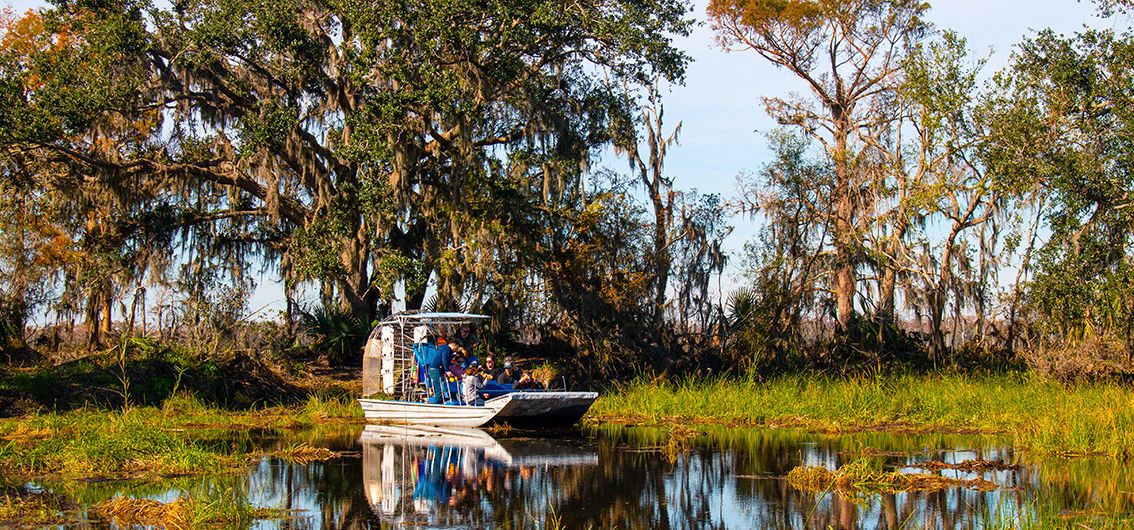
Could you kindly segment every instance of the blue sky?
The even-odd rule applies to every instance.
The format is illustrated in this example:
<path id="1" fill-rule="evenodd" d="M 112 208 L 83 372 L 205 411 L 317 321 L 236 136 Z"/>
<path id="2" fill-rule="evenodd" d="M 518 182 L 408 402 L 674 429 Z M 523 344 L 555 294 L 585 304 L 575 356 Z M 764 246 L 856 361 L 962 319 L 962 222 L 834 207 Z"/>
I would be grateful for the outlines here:
<path id="1" fill-rule="evenodd" d="M 665 102 L 667 121 L 683 123 L 680 147 L 670 150 L 666 165 L 675 178 L 675 186 L 730 196 L 734 193 L 736 176 L 740 171 L 756 171 L 768 158 L 765 137 L 776 125 L 763 113 L 760 97 L 806 90 L 790 72 L 771 66 L 752 52 L 722 50 L 714 41 L 712 31 L 707 24 L 696 29 L 693 35 L 678 44 L 696 59 L 688 71 L 685 85 L 673 87 Z M 948 0 L 934 3 L 927 17 L 937 29 L 952 29 L 968 40 L 971 50 L 980 55 L 991 54 L 986 71 L 990 73 L 1005 66 L 1015 45 L 1039 30 L 1049 27 L 1063 34 L 1071 34 L 1087 25 L 1094 27 L 1129 26 L 1130 18 L 1099 19 L 1092 3 L 1073 0 Z M 706 0 L 697 0 L 694 15 L 703 20 Z M 614 161 L 610 166 L 621 170 L 622 161 Z M 731 247 L 738 247 L 743 241 L 733 241 Z"/>
<path id="2" fill-rule="evenodd" d="M 667 129 L 681 120 L 680 146 L 670 150 L 666 160 L 668 172 L 675 177 L 675 188 L 721 194 L 725 199 L 735 196 L 736 175 L 744 171 L 755 172 L 770 159 L 765 135 L 776 127 L 764 112 L 760 97 L 806 91 L 805 87 L 789 72 L 772 66 L 751 51 L 725 51 L 715 42 L 712 30 L 706 22 L 678 44 L 695 59 L 688 70 L 685 85 L 672 87 L 664 101 Z M 1015 46 L 1038 31 L 1047 28 L 1069 35 L 1085 27 L 1130 27 L 1131 17 L 1098 18 L 1094 3 L 1072 0 L 946 0 L 932 3 L 927 18 L 938 30 L 952 29 L 965 38 L 975 55 L 989 57 L 985 72 L 990 74 L 1006 65 Z M 725 245 L 732 255 L 727 276 L 722 284 L 725 291 L 739 279 L 743 244 L 755 236 L 759 221 L 735 216 L 731 222 L 735 229 Z M 693 14 L 702 21 L 707 0 L 697 0 Z M 624 170 L 625 162 L 608 158 L 605 164 L 617 170 Z"/>
<path id="3" fill-rule="evenodd" d="M 711 28 L 705 23 L 696 28 L 691 36 L 677 43 L 694 58 L 683 86 L 671 87 L 664 100 L 667 130 L 679 121 L 683 123 L 680 144 L 668 153 L 667 168 L 679 189 L 716 193 L 728 198 L 734 194 L 736 176 L 743 171 L 757 171 L 768 158 L 765 136 L 775 125 L 763 112 L 759 97 L 766 95 L 781 95 L 804 89 L 790 73 L 770 66 L 752 52 L 727 52 L 716 45 Z M 988 73 L 1006 65 L 1014 46 L 1040 29 L 1051 28 L 1059 33 L 1070 34 L 1086 26 L 1128 28 L 1132 19 L 1128 16 L 1100 19 L 1091 0 L 944 0 L 933 3 L 927 18 L 937 29 L 952 29 L 967 39 L 971 49 L 981 55 L 990 54 Z M 756 230 L 757 221 L 738 218 L 732 220 L 735 228 L 725 247 L 734 253 L 730 275 L 735 275 L 740 261 L 739 251 Z M 254 309 L 283 307 L 282 292 L 265 277 L 250 307 Z M 606 155 L 601 165 L 625 172 L 626 161 Z M 18 11 L 45 4 L 24 0 L 8 3 Z M 702 21 L 707 0 L 697 0 L 694 4 L 693 16 Z"/>

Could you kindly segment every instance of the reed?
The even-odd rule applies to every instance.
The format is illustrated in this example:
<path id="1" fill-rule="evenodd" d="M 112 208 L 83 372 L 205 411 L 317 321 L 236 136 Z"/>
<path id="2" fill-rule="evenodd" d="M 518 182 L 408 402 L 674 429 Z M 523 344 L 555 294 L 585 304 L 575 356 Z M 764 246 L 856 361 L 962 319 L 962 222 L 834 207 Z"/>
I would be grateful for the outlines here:
<path id="1" fill-rule="evenodd" d="M 588 421 L 632 423 L 713 423 L 779 427 L 799 427 L 826 432 L 849 432 L 872 429 L 936 432 L 974 432 L 1003 434 L 1017 447 L 1043 454 L 1068 456 L 1100 454 L 1123 458 L 1134 457 L 1134 390 L 1115 384 L 1084 384 L 1064 386 L 1021 373 L 971 375 L 961 374 L 879 376 L 866 378 L 837 378 L 796 375 L 779 377 L 763 383 L 723 378 L 694 379 L 657 383 L 639 381 L 601 397 L 592 408 Z"/>
<path id="2" fill-rule="evenodd" d="M 313 423 L 336 420 L 361 421 L 365 420 L 363 412 L 357 401 L 347 396 L 322 393 L 316 393 L 309 397 L 300 408 L 300 412 L 308 422 Z"/>

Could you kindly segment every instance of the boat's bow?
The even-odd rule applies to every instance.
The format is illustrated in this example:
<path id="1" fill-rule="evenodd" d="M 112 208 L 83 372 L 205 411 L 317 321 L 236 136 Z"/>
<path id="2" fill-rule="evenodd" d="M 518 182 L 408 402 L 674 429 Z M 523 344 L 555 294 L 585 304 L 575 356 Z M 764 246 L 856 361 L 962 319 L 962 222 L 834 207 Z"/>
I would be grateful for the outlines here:
<path id="1" fill-rule="evenodd" d="M 536 391 L 534 392 L 516 392 L 486 401 L 486 406 L 500 404 L 500 409 L 491 420 L 495 423 L 506 423 L 517 426 L 569 426 L 578 422 L 597 398 L 598 394 L 593 392 Z"/>

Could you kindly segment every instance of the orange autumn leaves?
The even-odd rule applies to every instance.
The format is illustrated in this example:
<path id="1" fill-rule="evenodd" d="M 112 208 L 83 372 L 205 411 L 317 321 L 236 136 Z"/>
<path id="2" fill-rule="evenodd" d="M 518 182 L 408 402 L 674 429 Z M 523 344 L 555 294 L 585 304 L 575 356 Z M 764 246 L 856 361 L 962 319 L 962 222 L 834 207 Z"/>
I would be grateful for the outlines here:
<path id="1" fill-rule="evenodd" d="M 784 24 L 796 27 L 808 26 L 842 2 L 838 0 L 710 0 L 707 10 L 708 17 L 716 24 L 741 25 L 757 29 L 774 24 Z"/>

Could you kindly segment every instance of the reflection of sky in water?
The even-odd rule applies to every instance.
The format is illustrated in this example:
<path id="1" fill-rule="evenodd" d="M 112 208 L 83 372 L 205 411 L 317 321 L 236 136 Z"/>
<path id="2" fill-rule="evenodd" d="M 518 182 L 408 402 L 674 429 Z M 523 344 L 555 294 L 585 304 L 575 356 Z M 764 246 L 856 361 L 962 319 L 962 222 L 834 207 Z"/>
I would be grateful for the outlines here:
<path id="1" fill-rule="evenodd" d="M 667 430 L 603 427 L 583 435 L 573 434 L 551 438 L 493 437 L 479 430 L 463 430 L 432 436 L 366 432 L 360 445 L 356 431 L 329 438 L 312 437 L 301 441 L 347 451 L 341 458 L 301 466 L 272 458 L 261 460 L 245 475 L 202 479 L 182 478 L 165 485 L 132 486 L 116 483 L 78 486 L 77 500 L 87 505 L 123 492 L 170 501 L 180 491 L 201 491 L 204 483 L 245 492 L 254 505 L 295 510 L 296 518 L 280 521 L 258 521 L 252 528 L 274 529 L 391 528 L 546 528 L 552 516 L 551 505 L 565 528 L 827 528 L 970 528 L 999 522 L 1020 509 L 1031 510 L 1039 497 L 1073 511 L 1096 506 L 1130 510 L 1130 496 L 1122 493 L 1134 490 L 1127 464 L 1107 459 L 1052 460 L 1015 471 L 997 471 L 980 474 L 943 470 L 942 476 L 962 478 L 983 477 L 1003 486 L 992 493 L 961 489 L 870 496 L 856 501 L 834 493 L 816 494 L 794 490 L 782 477 L 800 463 L 835 468 L 865 457 L 882 469 L 927 472 L 905 465 L 931 459 L 954 463 L 974 459 L 1014 461 L 1012 452 L 997 448 L 995 439 L 971 436 L 862 434 L 849 436 L 821 436 L 786 430 L 706 428 L 707 433 L 676 445 Z M 901 454 L 863 457 L 863 448 L 893 451 Z M 297 441 L 290 440 L 275 443 L 283 448 Z"/>

